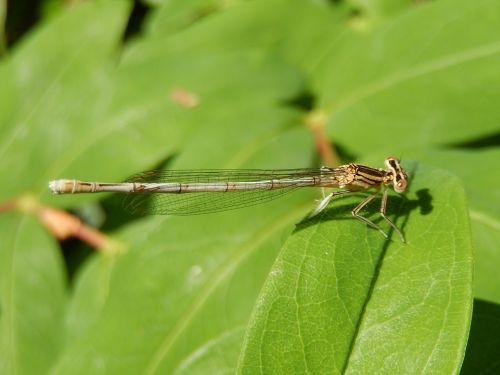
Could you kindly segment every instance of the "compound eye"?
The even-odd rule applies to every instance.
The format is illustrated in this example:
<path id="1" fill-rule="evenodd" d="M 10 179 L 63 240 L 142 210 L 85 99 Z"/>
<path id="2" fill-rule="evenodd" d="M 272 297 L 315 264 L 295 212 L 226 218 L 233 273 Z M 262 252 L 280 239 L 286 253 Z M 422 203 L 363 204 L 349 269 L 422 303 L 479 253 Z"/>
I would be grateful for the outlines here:
<path id="1" fill-rule="evenodd" d="M 395 191 L 399 193 L 404 191 L 405 190 L 407 186 L 407 182 L 404 180 L 398 180 L 394 185 L 394 187 Z"/>

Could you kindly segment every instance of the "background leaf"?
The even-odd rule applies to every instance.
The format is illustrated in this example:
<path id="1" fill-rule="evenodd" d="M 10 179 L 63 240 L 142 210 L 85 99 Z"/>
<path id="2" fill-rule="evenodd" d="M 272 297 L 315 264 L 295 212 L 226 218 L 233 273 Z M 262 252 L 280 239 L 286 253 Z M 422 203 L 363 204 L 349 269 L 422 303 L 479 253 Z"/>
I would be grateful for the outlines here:
<path id="1" fill-rule="evenodd" d="M 474 314 L 471 327 L 470 337 L 464 362 L 461 373 L 464 374 L 475 374 L 483 372 L 495 373 L 499 370 L 498 356 L 498 352 L 500 325 L 500 310 L 499 305 L 477 299 L 474 303 Z"/>
<path id="2" fill-rule="evenodd" d="M 475 251 L 475 296 L 499 303 L 498 290 L 498 174 L 494 173 L 499 143 L 498 40 L 500 5 L 494 1 L 441 0 L 436 2 L 277 0 L 231 1 L 151 1 L 139 4 L 96 0 L 41 13 L 41 20 L 0 62 L 0 171 L 4 177 L 0 186 L 0 356 L 4 373 L 190 373 L 251 372 L 262 357 L 267 369 L 292 368 L 296 371 L 410 373 L 414 370 L 458 373 L 463 357 L 471 309 L 472 265 L 468 220 L 469 212 Z M 119 181 L 134 173 L 153 168 L 278 168 L 311 167 L 321 164 L 314 142 L 331 143 L 339 163 L 358 161 L 381 168 L 385 156 L 398 155 L 414 175 L 407 195 L 390 197 L 389 213 L 408 236 L 409 245 L 384 241 L 380 234 L 351 219 L 350 210 L 359 196 L 336 201 L 320 220 L 303 221 L 320 194 L 307 189 L 263 206 L 201 217 L 134 217 L 123 214 L 118 195 L 51 196 L 46 183 L 55 178 Z M 100 230 L 110 241 L 99 254 L 75 241 L 64 241 L 61 248 L 31 216 L 44 210 L 44 205 L 69 209 Z M 474 332 L 465 369 L 477 370 L 493 363 L 492 354 L 476 356 L 483 330 Z M 487 324 L 487 315 L 474 316 L 475 326 Z M 448 169 L 462 179 L 467 205 L 459 181 L 450 173 L 434 167 Z M 376 204 L 363 213 L 377 216 Z M 298 271 L 293 265 L 302 260 L 304 268 Z"/>
<path id="3" fill-rule="evenodd" d="M 304 204 L 304 194 L 294 194 L 286 199 L 261 206 L 214 215 L 182 218 L 149 218 L 128 227 L 116 236 L 131 248 L 113 262 L 98 259 L 81 281 L 74 300 L 88 299 L 89 290 L 93 290 L 95 296 L 105 290 L 109 292 L 98 316 L 86 324 L 88 329 L 70 328 L 76 335 L 55 370 L 58 373 L 74 372 L 89 373 L 119 373 L 125 371 L 151 373 L 188 372 L 193 366 L 198 368 L 229 366 L 234 368 L 239 351 L 237 347 L 228 352 L 222 347 L 241 341 L 247 320 L 258 292 L 280 246 L 281 239 L 310 207 L 308 200 Z M 250 155 L 257 160 L 279 144 L 282 151 L 307 146 L 307 139 L 302 131 L 292 129 L 273 141 L 258 137 Z M 87 315 L 88 306 L 75 303 L 70 310 L 71 322 L 80 325 L 78 316 Z M 199 153 L 193 152 L 179 158 L 179 163 L 202 158 Z M 123 335 L 122 345 L 116 347 L 116 340 Z M 296 162 L 300 163 L 301 155 L 296 154 Z M 208 358 L 204 357 L 205 351 L 212 353 Z M 199 140 L 193 139 L 194 150 Z M 254 132 L 255 128 L 247 128 L 248 132 Z M 110 276 L 107 281 L 102 274 Z M 208 132 L 202 138 L 207 140 Z M 103 280 L 97 285 L 95 280 Z"/>
<path id="4" fill-rule="evenodd" d="M 11 176 L 0 187 L 0 196 L 4 198 L 26 190 L 46 191 L 46 182 L 55 171 L 48 167 L 58 161 L 66 161 L 65 152 L 76 149 L 85 139 L 85 135 L 102 125 L 97 120 L 110 93 L 109 81 L 110 55 L 123 28 L 128 5 L 124 2 L 96 2 L 85 4 L 54 19 L 20 46 L 13 58 L 3 62 L 0 72 L 0 81 L 9 82 L 7 98 L 12 95 L 15 100 L 9 100 L 8 115 L 4 115 L 5 122 L 0 126 L 0 156 L 2 160 L 0 173 Z M 64 106 L 60 104 L 61 97 L 65 98 Z"/>
<path id="5" fill-rule="evenodd" d="M 349 33 L 334 41 L 315 73 L 315 86 L 320 96 L 319 111 L 324 112 L 328 122 L 329 134 L 341 143 L 349 144 L 352 152 L 363 153 L 365 149 L 386 151 L 387 146 L 385 135 L 390 134 L 392 152 L 404 155 L 412 149 L 459 142 L 467 139 L 482 137 L 499 131 L 499 113 L 493 107 L 499 95 L 496 70 L 500 58 L 499 21 L 498 3 L 494 1 L 466 2 L 439 1 L 427 6 L 419 7 L 392 20 L 368 36 Z M 472 24 L 476 26 L 469 29 L 464 37 L 456 38 Z M 352 142 L 353 134 L 362 135 Z"/>
<path id="6" fill-rule="evenodd" d="M 0 250 L 0 350 L 1 356 L 0 373 L 32 373 L 48 371 L 54 360 L 59 354 L 62 348 L 60 322 L 63 315 L 67 295 L 65 279 L 62 270 L 62 263 L 54 239 L 31 217 L 9 214 L 3 214 L 0 223 L 0 231 L 3 235 Z"/>
<path id="7" fill-rule="evenodd" d="M 500 158 L 499 150 L 495 149 L 485 150 L 449 150 L 429 152 L 420 154 L 418 159 L 427 161 L 439 166 L 448 168 L 459 176 L 466 186 L 466 191 L 469 202 L 472 231 L 475 247 L 475 297 L 500 303 L 500 280 L 497 276 L 496 266 L 500 261 L 500 255 L 497 244 L 500 243 L 500 205 L 500 190 L 497 175 L 491 173 L 491 162 Z"/>

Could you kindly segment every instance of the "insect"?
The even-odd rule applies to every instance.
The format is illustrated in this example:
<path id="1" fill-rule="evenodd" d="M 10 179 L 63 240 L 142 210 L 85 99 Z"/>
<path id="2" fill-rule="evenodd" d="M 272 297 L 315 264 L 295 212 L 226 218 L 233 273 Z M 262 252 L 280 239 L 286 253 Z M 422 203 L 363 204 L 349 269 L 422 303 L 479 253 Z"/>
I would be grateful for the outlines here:
<path id="1" fill-rule="evenodd" d="M 352 209 L 352 215 L 357 219 L 378 230 L 384 237 L 389 238 L 381 227 L 360 214 L 361 209 L 382 193 L 381 203 L 379 212 L 382 217 L 399 235 L 404 243 L 403 233 L 386 215 L 388 188 L 392 187 L 396 193 L 404 193 L 408 184 L 408 176 L 397 158 L 391 156 L 385 159 L 385 169 L 368 167 L 360 164 L 351 163 L 337 167 L 324 167 L 313 169 L 292 169 L 270 170 L 249 169 L 245 170 L 205 170 L 153 171 L 136 174 L 126 181 L 121 183 L 87 182 L 71 179 L 50 180 L 49 187 L 54 194 L 64 194 L 110 192 L 126 193 L 125 208 L 135 213 L 148 214 L 190 215 L 216 212 L 253 205 L 272 200 L 295 189 L 309 187 L 332 188 L 338 189 L 324 196 L 310 216 L 316 215 L 324 209 L 334 197 L 351 193 L 376 190 Z"/>

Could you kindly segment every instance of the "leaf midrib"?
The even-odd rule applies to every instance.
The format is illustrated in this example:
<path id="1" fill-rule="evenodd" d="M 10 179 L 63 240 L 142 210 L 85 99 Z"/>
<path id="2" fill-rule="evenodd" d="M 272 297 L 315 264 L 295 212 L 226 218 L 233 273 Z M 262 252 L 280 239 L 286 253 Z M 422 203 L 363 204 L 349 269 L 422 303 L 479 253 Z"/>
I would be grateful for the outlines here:
<path id="1" fill-rule="evenodd" d="M 201 309 L 210 296 L 216 289 L 232 272 L 239 264 L 257 249 L 277 232 L 281 230 L 301 216 L 309 209 L 309 204 L 303 204 L 284 217 L 279 218 L 272 224 L 267 225 L 263 230 L 259 231 L 249 240 L 244 244 L 241 245 L 240 249 L 225 262 L 222 265 L 205 284 L 204 288 L 200 289 L 193 301 L 185 310 L 186 314 L 180 314 L 181 318 L 177 322 L 163 341 L 149 363 L 144 370 L 144 374 L 153 374 L 159 367 L 164 357 L 166 357 L 169 351 L 194 319 L 196 315 Z"/>
<path id="2" fill-rule="evenodd" d="M 478 59 L 485 58 L 500 52 L 500 41 L 483 45 L 445 56 L 415 65 L 409 69 L 405 70 L 400 70 L 385 76 L 381 80 L 376 80 L 349 93 L 342 99 L 337 102 L 332 103 L 331 108 L 327 109 L 331 116 L 337 115 L 353 106 L 357 103 L 367 98 L 389 89 L 406 81 L 442 70 Z"/>

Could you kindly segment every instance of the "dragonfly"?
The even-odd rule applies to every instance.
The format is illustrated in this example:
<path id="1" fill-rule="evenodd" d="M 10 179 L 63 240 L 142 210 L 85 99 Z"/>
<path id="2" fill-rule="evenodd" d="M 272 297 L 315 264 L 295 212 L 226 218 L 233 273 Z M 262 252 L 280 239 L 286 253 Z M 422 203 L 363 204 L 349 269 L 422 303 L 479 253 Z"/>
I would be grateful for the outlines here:
<path id="1" fill-rule="evenodd" d="M 388 234 L 378 225 L 366 217 L 360 214 L 361 210 L 377 197 L 381 196 L 379 214 L 398 234 L 405 243 L 404 233 L 386 216 L 388 193 L 391 187 L 397 193 L 404 193 L 408 185 L 408 175 L 397 157 L 390 156 L 384 159 L 385 168 L 374 168 L 354 163 L 333 167 L 268 170 L 255 169 L 189 170 L 158 170 L 139 173 L 120 183 L 98 182 L 87 182 L 74 179 L 57 179 L 49 182 L 49 188 L 55 194 L 67 194 L 109 192 L 125 193 L 124 207 L 128 211 L 139 214 L 197 215 L 229 210 L 253 205 L 272 200 L 299 188 L 313 187 L 337 189 L 324 196 L 308 217 L 312 217 L 322 212 L 335 197 L 353 193 L 367 192 L 371 193 L 351 210 L 352 216 L 380 232 L 385 238 L 389 238 Z"/>

